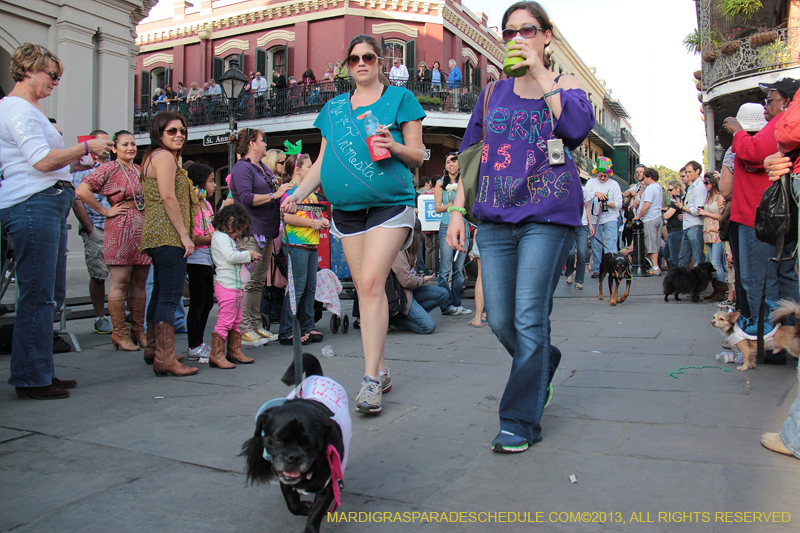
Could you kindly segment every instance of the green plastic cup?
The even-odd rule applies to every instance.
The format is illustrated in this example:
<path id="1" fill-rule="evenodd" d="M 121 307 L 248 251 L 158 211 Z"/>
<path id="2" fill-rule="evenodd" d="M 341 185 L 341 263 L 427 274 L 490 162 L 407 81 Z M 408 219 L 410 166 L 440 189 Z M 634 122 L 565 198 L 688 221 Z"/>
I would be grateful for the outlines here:
<path id="1" fill-rule="evenodd" d="M 524 57 L 518 56 L 508 57 L 509 51 L 510 53 L 509 46 L 517 41 L 518 37 L 514 40 L 510 41 L 506 44 L 506 56 L 504 60 L 503 69 L 504 73 L 509 77 L 519 77 L 524 76 L 527 72 L 526 68 L 517 69 L 511 68 L 524 60 Z"/>

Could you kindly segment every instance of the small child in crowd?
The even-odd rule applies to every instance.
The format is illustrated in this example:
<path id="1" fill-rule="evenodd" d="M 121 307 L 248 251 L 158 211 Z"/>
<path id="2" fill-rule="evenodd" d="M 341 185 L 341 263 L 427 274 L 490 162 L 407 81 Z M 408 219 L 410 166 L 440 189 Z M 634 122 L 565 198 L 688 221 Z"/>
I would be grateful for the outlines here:
<path id="1" fill-rule="evenodd" d="M 240 204 L 232 204 L 222 208 L 214 217 L 213 226 L 217 231 L 213 234 L 211 243 L 212 255 L 216 270 L 216 284 L 214 289 L 219 308 L 217 321 L 212 336 L 212 348 L 209 358 L 209 366 L 227 369 L 235 368 L 233 361 L 244 364 L 252 363 L 254 359 L 244 356 L 241 350 L 242 335 L 239 326 L 242 319 L 242 310 L 245 286 L 250 279 L 249 264 L 260 260 L 260 254 L 254 251 L 241 251 L 236 240 L 248 235 L 251 222 L 249 216 Z M 227 339 L 227 359 L 224 354 Z"/>
<path id="2" fill-rule="evenodd" d="M 187 272 L 189 279 L 189 293 L 191 302 L 187 318 L 188 341 L 187 360 L 197 360 L 202 363 L 207 362 L 212 347 L 202 341 L 209 314 L 214 304 L 214 276 L 211 248 L 213 230 L 212 219 L 214 214 L 208 198 L 213 198 L 216 188 L 213 167 L 199 163 L 194 163 L 187 168 L 188 176 L 194 187 L 194 192 L 199 200 L 199 208 L 194 222 L 195 252 L 187 258 Z"/>

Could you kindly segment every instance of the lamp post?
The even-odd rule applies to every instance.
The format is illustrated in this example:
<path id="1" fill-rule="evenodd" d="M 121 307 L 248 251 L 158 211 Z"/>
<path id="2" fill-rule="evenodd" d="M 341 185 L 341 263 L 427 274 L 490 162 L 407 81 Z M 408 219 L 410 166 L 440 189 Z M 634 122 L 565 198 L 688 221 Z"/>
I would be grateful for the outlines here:
<path id="1" fill-rule="evenodd" d="M 239 69 L 238 60 L 230 59 L 230 68 L 220 76 L 218 81 L 228 102 L 229 128 L 230 135 L 234 134 L 237 128 L 236 119 L 236 115 L 234 107 L 234 101 L 238 101 L 241 91 L 249 80 L 244 75 Z M 229 164 L 228 171 L 231 172 L 233 167 L 236 162 L 234 143 L 229 143 Z"/>
<path id="2" fill-rule="evenodd" d="M 715 139 L 714 151 L 715 155 L 715 160 L 720 163 L 724 157 L 725 153 L 725 148 L 722 146 L 718 136 L 716 136 Z"/>

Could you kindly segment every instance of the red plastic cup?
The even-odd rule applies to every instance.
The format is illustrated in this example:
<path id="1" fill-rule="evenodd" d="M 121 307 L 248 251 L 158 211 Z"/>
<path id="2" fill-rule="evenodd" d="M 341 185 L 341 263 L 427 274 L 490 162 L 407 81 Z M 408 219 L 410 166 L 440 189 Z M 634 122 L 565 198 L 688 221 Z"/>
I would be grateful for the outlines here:
<path id="1" fill-rule="evenodd" d="M 82 135 L 84 136 L 79 136 L 77 137 L 78 141 L 79 144 L 84 143 L 83 142 L 92 140 L 96 138 L 96 136 L 92 135 Z M 91 157 L 92 157 L 93 161 L 96 161 L 96 157 L 95 155 L 90 153 Z"/>
<path id="2" fill-rule="evenodd" d="M 387 149 L 380 146 L 375 146 L 374 141 L 382 137 L 382 135 L 374 135 L 367 138 L 367 143 L 371 159 L 374 162 L 389 158 L 391 157 L 391 152 Z"/>

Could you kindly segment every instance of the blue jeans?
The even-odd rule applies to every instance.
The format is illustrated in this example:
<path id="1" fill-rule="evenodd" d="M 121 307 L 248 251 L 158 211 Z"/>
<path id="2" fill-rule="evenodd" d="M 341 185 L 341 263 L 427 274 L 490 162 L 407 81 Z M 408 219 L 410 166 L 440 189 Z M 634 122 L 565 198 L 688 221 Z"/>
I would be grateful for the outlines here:
<path id="1" fill-rule="evenodd" d="M 732 223 L 731 226 L 736 228 L 738 245 L 738 268 L 736 275 L 741 284 L 744 293 L 746 297 L 744 303 L 737 292 L 737 301 L 740 309 L 745 317 L 757 316 L 763 289 L 766 275 L 766 298 L 775 301 L 781 298 L 777 275 L 777 270 L 773 262 L 769 262 L 768 258 L 775 256 L 775 247 L 756 239 L 755 229 L 739 223 Z M 795 282 L 795 291 L 797 286 Z"/>
<path id="2" fill-rule="evenodd" d="M 461 305 L 462 290 L 464 281 L 463 270 L 464 265 L 467 254 L 459 252 L 457 258 L 454 263 L 455 251 L 446 244 L 446 237 L 448 224 L 441 224 L 439 231 L 440 265 L 439 276 L 439 286 L 448 290 L 449 294 L 449 299 L 440 305 L 441 312 L 445 312 L 451 305 L 457 307 Z M 469 231 L 467 228 L 466 235 L 466 241 L 463 247 L 467 248 L 469 243 Z M 452 280 L 447 280 L 453 272 Z"/>
<path id="3" fill-rule="evenodd" d="M 314 314 L 314 307 L 318 258 L 316 250 L 310 250 L 286 247 L 290 258 L 296 299 L 297 316 L 303 336 L 315 329 Z M 292 338 L 293 318 L 289 294 L 287 290 L 284 300 L 279 331 L 279 338 Z"/>
<path id="4" fill-rule="evenodd" d="M 606 252 L 612 252 L 616 253 L 618 250 L 618 224 L 617 220 L 613 220 L 596 226 L 595 238 L 592 243 L 593 272 L 599 274 L 602 255 Z M 602 243 L 597 241 L 603 241 Z"/>
<path id="5" fill-rule="evenodd" d="M 450 298 L 448 291 L 444 287 L 423 285 L 412 290 L 412 300 L 408 315 L 400 315 L 390 318 L 390 325 L 398 329 L 423 334 L 430 334 L 434 332 L 436 328 L 436 323 L 430 315 L 429 312 Z"/>
<path id="6" fill-rule="evenodd" d="M 175 309 L 175 317 L 174 328 L 179 329 L 187 324 L 186 317 L 185 308 L 181 299 Z M 145 289 L 146 289 L 146 300 L 145 309 L 149 308 L 149 305 L 151 300 L 154 280 L 153 281 L 154 269 L 152 267 L 149 271 Z M 145 321 L 144 328 L 145 332 L 147 332 L 147 321 Z M 212 289 L 212 296 L 213 294 L 213 287 Z"/>
<path id="7" fill-rule="evenodd" d="M 706 247 L 709 253 L 709 260 L 716 271 L 715 276 L 717 281 L 725 282 L 725 274 L 726 264 L 724 255 L 724 242 L 720 242 L 718 243 L 707 243 Z"/>
<path id="8" fill-rule="evenodd" d="M 703 250 L 704 245 L 703 234 L 703 225 L 701 224 L 684 229 L 681 244 L 681 251 L 679 261 L 679 266 L 689 267 L 693 258 L 695 266 L 706 260 Z"/>
<path id="9" fill-rule="evenodd" d="M 575 228 L 575 241 L 572 249 L 567 258 L 567 262 L 565 276 L 568 277 L 575 273 L 575 282 L 583 285 L 585 276 L 585 266 L 588 259 L 588 249 L 589 229 L 588 225 Z M 577 250 L 577 265 L 575 265 L 575 256 Z"/>
<path id="10" fill-rule="evenodd" d="M 16 263 L 16 276 L 19 292 L 12 345 L 9 384 L 16 387 L 40 387 L 50 385 L 54 377 L 53 346 L 53 326 L 55 310 L 64 303 L 66 287 L 67 228 L 65 222 L 74 199 L 74 189 L 48 188 L 9 208 L 0 209 L 0 223 L 10 236 L 14 250 Z"/>
<path id="11" fill-rule="evenodd" d="M 679 265 L 680 259 L 681 245 L 684 233 L 682 229 L 668 233 L 667 246 L 669 252 L 666 257 L 666 261 L 671 268 Z"/>
<path id="12" fill-rule="evenodd" d="M 553 304 L 553 297 L 566 256 L 574 240 L 574 228 L 560 225 L 532 223 L 516 224 L 502 224 L 483 222 L 476 238 L 481 252 L 483 286 L 486 310 L 491 329 L 513 359 L 510 375 L 499 408 L 500 428 L 522 437 L 532 444 L 541 440 L 541 418 L 551 377 L 557 366 L 561 353 L 550 345 L 550 316 Z"/>
<path id="13" fill-rule="evenodd" d="M 779 435 L 782 442 L 796 457 L 800 458 L 800 395 L 799 395 L 790 408 L 789 416 L 784 423 Z M 800 179 L 794 178 L 793 183 L 794 192 L 796 197 L 800 198 Z M 800 382 L 800 365 L 798 365 L 798 382 Z M 786 264 L 791 262 L 785 262 L 781 264 Z M 800 261 L 800 256 L 797 257 Z M 794 288 L 797 289 L 797 284 Z"/>
<path id="14" fill-rule="evenodd" d="M 186 260 L 183 256 L 185 249 L 172 246 L 163 246 L 146 250 L 152 261 L 153 280 L 154 280 L 151 298 L 146 310 L 146 320 L 156 323 L 167 323 L 174 327 L 176 308 L 182 300 L 183 292 L 186 276 Z"/>

